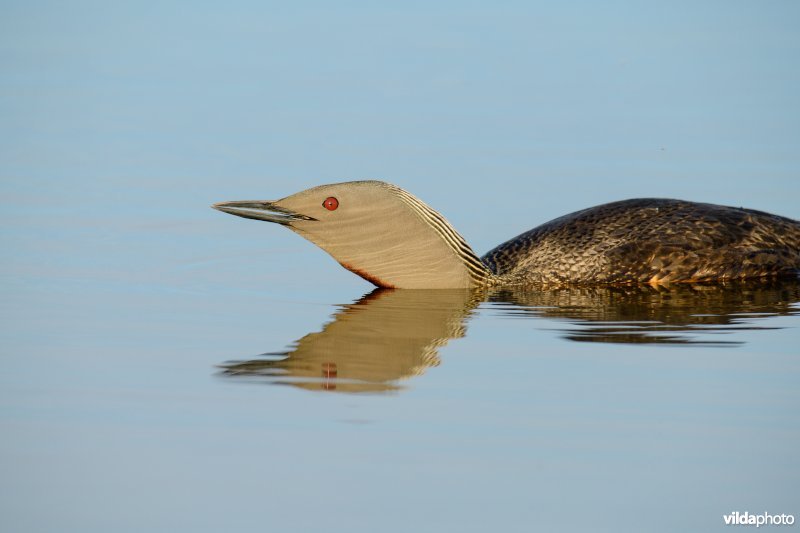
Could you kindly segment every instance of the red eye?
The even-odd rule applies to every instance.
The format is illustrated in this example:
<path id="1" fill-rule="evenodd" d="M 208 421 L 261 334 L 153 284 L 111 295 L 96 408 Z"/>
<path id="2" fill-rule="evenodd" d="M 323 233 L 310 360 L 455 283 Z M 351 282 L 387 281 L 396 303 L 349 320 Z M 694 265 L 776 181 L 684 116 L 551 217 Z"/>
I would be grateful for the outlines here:
<path id="1" fill-rule="evenodd" d="M 331 211 L 333 211 L 337 209 L 339 205 L 339 204 L 338 200 L 334 197 L 328 197 L 323 203 L 322 205 L 327 209 Z"/>

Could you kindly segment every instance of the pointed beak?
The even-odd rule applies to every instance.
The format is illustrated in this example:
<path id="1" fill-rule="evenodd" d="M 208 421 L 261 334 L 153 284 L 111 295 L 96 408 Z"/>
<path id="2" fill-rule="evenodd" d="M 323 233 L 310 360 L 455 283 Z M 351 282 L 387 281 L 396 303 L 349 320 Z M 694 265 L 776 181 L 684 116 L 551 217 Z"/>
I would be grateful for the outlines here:
<path id="1" fill-rule="evenodd" d="M 277 205 L 277 202 L 263 201 L 231 201 L 215 203 L 212 207 L 220 211 L 245 218 L 260 220 L 277 223 L 283 225 L 289 225 L 294 221 L 302 220 L 307 221 L 314 221 L 316 219 Z"/>

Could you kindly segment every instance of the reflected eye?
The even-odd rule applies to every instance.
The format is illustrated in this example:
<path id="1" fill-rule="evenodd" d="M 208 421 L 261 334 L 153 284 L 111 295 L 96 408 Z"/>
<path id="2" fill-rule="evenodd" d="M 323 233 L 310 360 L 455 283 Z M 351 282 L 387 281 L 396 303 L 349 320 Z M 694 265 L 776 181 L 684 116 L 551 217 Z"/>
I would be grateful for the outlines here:
<path id="1" fill-rule="evenodd" d="M 338 200 L 334 197 L 328 197 L 323 203 L 322 205 L 327 209 L 331 211 L 333 211 L 337 209 L 339 205 L 339 204 Z"/>

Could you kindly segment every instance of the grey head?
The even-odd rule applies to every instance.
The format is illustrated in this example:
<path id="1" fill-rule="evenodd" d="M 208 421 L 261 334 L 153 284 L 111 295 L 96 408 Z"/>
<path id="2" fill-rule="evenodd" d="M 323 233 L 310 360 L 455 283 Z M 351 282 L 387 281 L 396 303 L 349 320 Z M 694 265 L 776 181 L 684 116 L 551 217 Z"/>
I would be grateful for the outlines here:
<path id="1" fill-rule="evenodd" d="M 213 204 L 215 209 L 241 217 L 276 223 L 286 227 L 325 250 L 344 267 L 379 287 L 394 288 L 468 288 L 483 285 L 491 278 L 491 274 L 464 240 L 441 215 L 409 193 L 393 185 L 379 181 L 354 181 L 314 187 L 274 201 L 232 201 Z"/>

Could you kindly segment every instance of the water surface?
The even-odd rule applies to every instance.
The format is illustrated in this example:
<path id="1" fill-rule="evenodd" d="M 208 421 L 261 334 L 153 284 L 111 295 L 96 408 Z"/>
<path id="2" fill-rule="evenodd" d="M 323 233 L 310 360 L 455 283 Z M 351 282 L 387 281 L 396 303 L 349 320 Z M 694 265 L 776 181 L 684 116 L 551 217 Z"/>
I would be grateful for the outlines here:
<path id="1" fill-rule="evenodd" d="M 61 289 L 28 283 L 7 291 L 8 300 L 26 319 L 6 331 L 2 392 L 4 521 L 11 530 L 54 531 L 69 523 L 83 530 L 306 530 L 314 528 L 438 531 L 456 522 L 466 531 L 482 531 L 501 523 L 510 531 L 528 531 L 534 521 L 546 530 L 565 529 L 635 530 L 658 515 L 653 530 L 722 529 L 721 516 L 736 509 L 790 512 L 796 504 L 799 392 L 797 387 L 800 298 L 797 282 L 643 288 L 569 289 L 547 292 L 374 290 L 348 303 L 344 291 L 279 297 L 260 291 L 177 292 L 65 281 Z M 36 315 L 24 311 L 32 298 L 38 302 Z"/>

